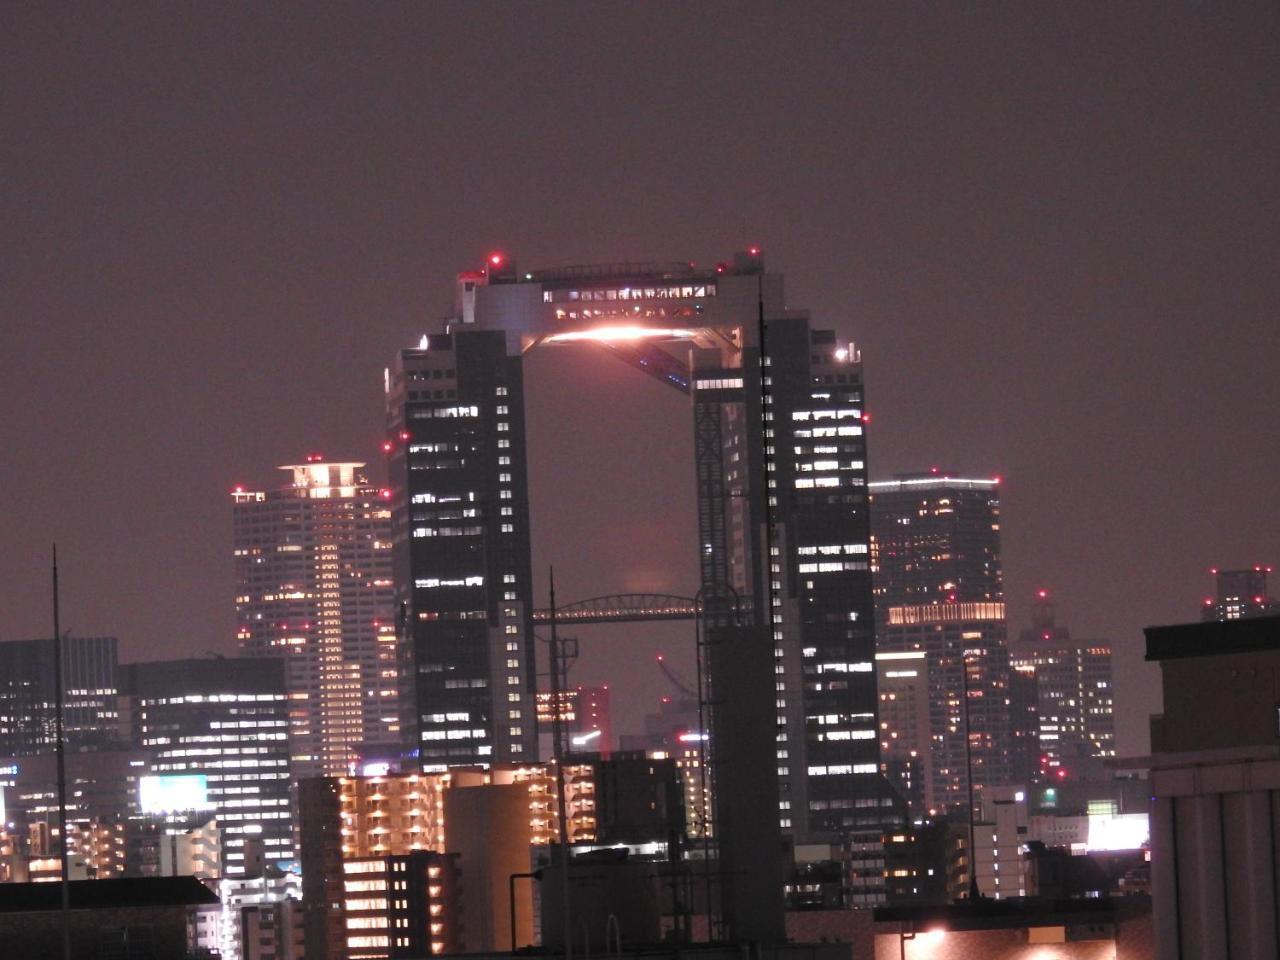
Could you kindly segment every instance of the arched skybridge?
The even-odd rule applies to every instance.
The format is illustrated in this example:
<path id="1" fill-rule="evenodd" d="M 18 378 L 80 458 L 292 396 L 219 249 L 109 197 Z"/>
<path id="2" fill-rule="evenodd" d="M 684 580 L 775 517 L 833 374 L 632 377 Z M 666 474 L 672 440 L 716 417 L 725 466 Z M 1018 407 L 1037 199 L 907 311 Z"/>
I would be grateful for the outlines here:
<path id="1" fill-rule="evenodd" d="M 661 594 L 615 594 L 570 603 L 556 607 L 556 620 L 558 624 L 575 624 L 686 620 L 696 619 L 699 607 L 695 598 Z M 536 609 L 533 615 L 536 624 L 548 624 L 551 620 L 550 609 Z"/>

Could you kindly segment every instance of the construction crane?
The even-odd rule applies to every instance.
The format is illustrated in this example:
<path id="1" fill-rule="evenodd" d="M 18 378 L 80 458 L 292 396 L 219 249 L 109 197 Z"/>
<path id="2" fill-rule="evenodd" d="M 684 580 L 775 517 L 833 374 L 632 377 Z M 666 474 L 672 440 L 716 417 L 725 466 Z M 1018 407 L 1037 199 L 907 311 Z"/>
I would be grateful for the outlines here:
<path id="1" fill-rule="evenodd" d="M 656 657 L 656 661 L 660 670 L 670 683 L 679 691 L 686 696 L 695 699 L 699 698 L 696 690 L 691 688 L 682 677 L 666 664 L 663 654 L 659 653 Z"/>

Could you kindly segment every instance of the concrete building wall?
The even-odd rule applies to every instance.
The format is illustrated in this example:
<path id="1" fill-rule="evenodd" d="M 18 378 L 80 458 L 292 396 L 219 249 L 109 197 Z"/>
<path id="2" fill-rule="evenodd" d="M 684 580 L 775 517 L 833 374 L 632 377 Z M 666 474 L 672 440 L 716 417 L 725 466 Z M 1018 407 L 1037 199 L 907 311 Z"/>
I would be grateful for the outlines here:
<path id="1" fill-rule="evenodd" d="M 530 849 L 532 842 L 528 788 L 523 783 L 456 788 L 444 792 L 444 806 L 449 852 L 459 854 L 463 888 L 463 936 L 467 952 L 504 951 L 512 947 L 510 878 L 513 874 L 530 873 Z M 528 880 L 516 880 L 516 947 L 535 943 L 532 903 Z"/>
<path id="2" fill-rule="evenodd" d="M 1220 957 L 1277 958 L 1279 954 L 1276 904 L 1280 895 L 1275 866 L 1280 848 L 1280 755 L 1272 759 L 1211 762 L 1207 756 L 1201 765 L 1153 771 L 1152 854 L 1154 917 L 1160 960 L 1210 960 Z"/>

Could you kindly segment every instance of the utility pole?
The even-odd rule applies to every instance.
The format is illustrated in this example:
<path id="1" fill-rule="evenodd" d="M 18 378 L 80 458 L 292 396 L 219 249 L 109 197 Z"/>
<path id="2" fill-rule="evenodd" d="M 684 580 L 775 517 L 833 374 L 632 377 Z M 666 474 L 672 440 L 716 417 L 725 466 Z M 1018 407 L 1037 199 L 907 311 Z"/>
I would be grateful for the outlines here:
<path id="1" fill-rule="evenodd" d="M 550 648 L 553 730 L 553 754 L 556 766 L 557 809 L 559 829 L 560 864 L 562 881 L 561 890 L 563 901 L 562 916 L 564 939 L 565 960 L 572 960 L 572 938 L 569 873 L 569 852 L 566 789 L 564 770 L 563 730 L 564 686 L 561 673 L 563 662 L 557 630 L 556 606 L 554 580 L 554 568 L 549 567 Z"/>
<path id="2" fill-rule="evenodd" d="M 64 733 L 64 689 L 59 600 L 59 584 L 56 543 L 52 552 L 53 630 L 55 706 L 55 747 L 58 799 L 58 822 L 61 876 L 61 909 L 63 952 L 64 960 L 71 960 L 70 902 L 69 873 L 70 863 L 67 846 L 66 779 Z"/>
<path id="3" fill-rule="evenodd" d="M 981 896 L 977 876 L 976 828 L 976 811 L 974 801 L 974 791 L 972 757 L 968 663 L 968 650 L 962 647 L 961 656 L 965 741 L 966 776 L 969 817 L 969 871 L 970 875 L 969 892 L 969 901 L 977 901 Z"/>

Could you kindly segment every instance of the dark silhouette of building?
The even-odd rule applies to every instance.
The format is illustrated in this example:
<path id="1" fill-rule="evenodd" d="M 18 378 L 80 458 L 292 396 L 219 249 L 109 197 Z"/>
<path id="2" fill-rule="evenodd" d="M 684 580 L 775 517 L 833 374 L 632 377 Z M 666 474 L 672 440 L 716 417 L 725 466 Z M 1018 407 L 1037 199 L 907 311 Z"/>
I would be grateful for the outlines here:
<path id="1" fill-rule="evenodd" d="M 49 638 L 0 642 L 0 757 L 36 756 L 54 750 L 54 646 Z M 67 637 L 63 641 L 64 690 L 66 694 L 64 721 L 65 741 L 69 751 L 101 748 L 118 744 L 121 736 L 117 684 L 117 639 L 113 637 Z"/>
<path id="2" fill-rule="evenodd" d="M 73 881 L 69 884 L 72 957 L 81 958 L 111 957 L 120 960 L 153 960 L 157 958 L 180 958 L 188 956 L 188 925 L 194 908 L 218 904 L 218 896 L 193 877 L 137 878 Z M 0 939 L 6 955 L 25 960 L 62 960 L 63 950 L 60 886 L 55 883 L 0 883 Z"/>

